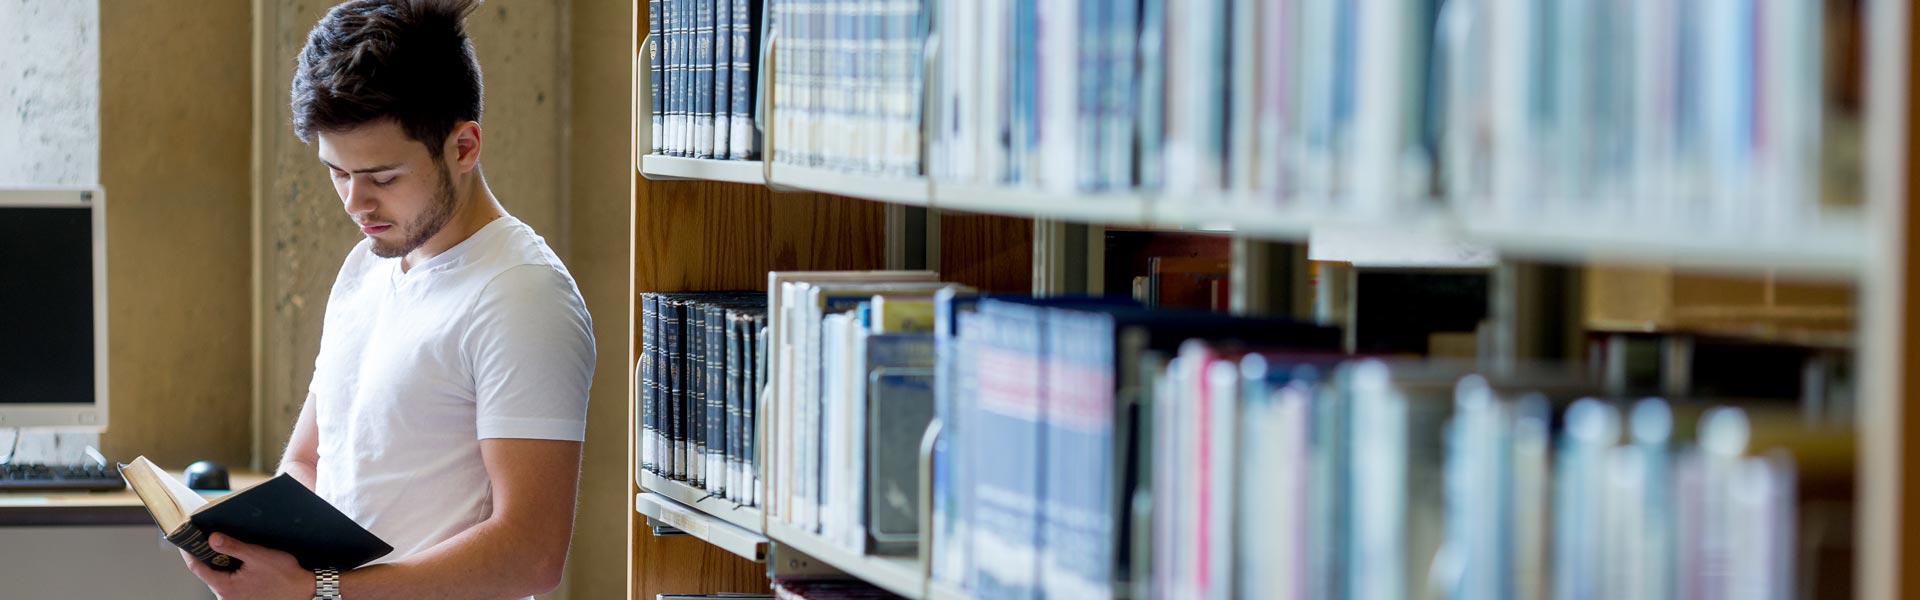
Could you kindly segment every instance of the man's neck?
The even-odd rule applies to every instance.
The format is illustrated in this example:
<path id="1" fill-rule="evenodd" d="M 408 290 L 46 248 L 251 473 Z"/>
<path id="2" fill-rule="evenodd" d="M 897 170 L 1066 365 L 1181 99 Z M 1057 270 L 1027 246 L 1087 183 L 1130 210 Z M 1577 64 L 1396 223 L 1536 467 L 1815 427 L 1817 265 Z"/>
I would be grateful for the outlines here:
<path id="1" fill-rule="evenodd" d="M 442 229 L 425 243 L 403 257 L 400 265 L 403 273 L 410 270 L 413 265 L 420 264 L 456 246 L 469 238 L 492 221 L 507 215 L 505 211 L 491 192 L 482 174 L 477 169 L 472 173 L 473 183 L 465 187 L 465 192 L 458 192 L 453 215 Z"/>

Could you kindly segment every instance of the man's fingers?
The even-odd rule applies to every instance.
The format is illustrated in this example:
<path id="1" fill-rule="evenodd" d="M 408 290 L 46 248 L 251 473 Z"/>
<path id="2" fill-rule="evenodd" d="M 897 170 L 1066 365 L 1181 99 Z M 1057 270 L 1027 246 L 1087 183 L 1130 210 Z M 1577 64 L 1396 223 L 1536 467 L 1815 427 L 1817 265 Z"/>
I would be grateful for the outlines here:
<path id="1" fill-rule="evenodd" d="M 267 549 L 240 541 L 222 533 L 215 533 L 209 536 L 209 543 L 214 550 L 238 559 L 244 562 L 257 560 L 262 558 Z"/>

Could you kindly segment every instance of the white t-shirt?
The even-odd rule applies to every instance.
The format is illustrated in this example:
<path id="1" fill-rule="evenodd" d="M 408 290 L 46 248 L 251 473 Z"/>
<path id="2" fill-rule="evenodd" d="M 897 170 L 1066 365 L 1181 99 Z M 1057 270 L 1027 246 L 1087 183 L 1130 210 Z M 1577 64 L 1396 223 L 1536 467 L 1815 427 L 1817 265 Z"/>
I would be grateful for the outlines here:
<path id="1" fill-rule="evenodd" d="M 501 217 L 446 252 L 402 272 L 399 259 L 378 259 L 363 240 L 348 256 L 331 291 L 312 387 L 319 440 L 316 492 L 396 549 L 376 562 L 391 562 L 425 550 L 485 520 L 491 513 L 490 479 L 480 453 L 481 438 L 524 438 L 583 441 L 595 352 L 590 317 L 569 272 L 533 229 L 511 217 Z"/>

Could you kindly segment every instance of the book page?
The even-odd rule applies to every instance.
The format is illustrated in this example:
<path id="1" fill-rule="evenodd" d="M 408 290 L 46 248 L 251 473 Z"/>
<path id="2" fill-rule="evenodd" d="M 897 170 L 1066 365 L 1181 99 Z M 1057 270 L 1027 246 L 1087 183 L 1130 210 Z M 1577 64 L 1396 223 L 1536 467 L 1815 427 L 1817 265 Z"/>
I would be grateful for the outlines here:
<path id="1" fill-rule="evenodd" d="M 199 495 L 141 455 L 129 464 L 121 465 L 121 471 L 130 486 L 145 504 L 162 530 L 170 534 L 177 530 L 192 512 L 206 503 Z"/>

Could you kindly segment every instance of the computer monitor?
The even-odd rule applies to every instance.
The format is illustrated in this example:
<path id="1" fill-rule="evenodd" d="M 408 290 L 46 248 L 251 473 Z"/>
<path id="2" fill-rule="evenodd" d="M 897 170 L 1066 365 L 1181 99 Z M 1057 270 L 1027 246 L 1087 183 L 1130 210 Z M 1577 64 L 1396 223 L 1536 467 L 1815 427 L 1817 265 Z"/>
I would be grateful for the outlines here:
<path id="1" fill-rule="evenodd" d="M 108 391 L 104 195 L 99 188 L 0 189 L 0 428 L 37 427 L 103 432 L 108 424 Z"/>

